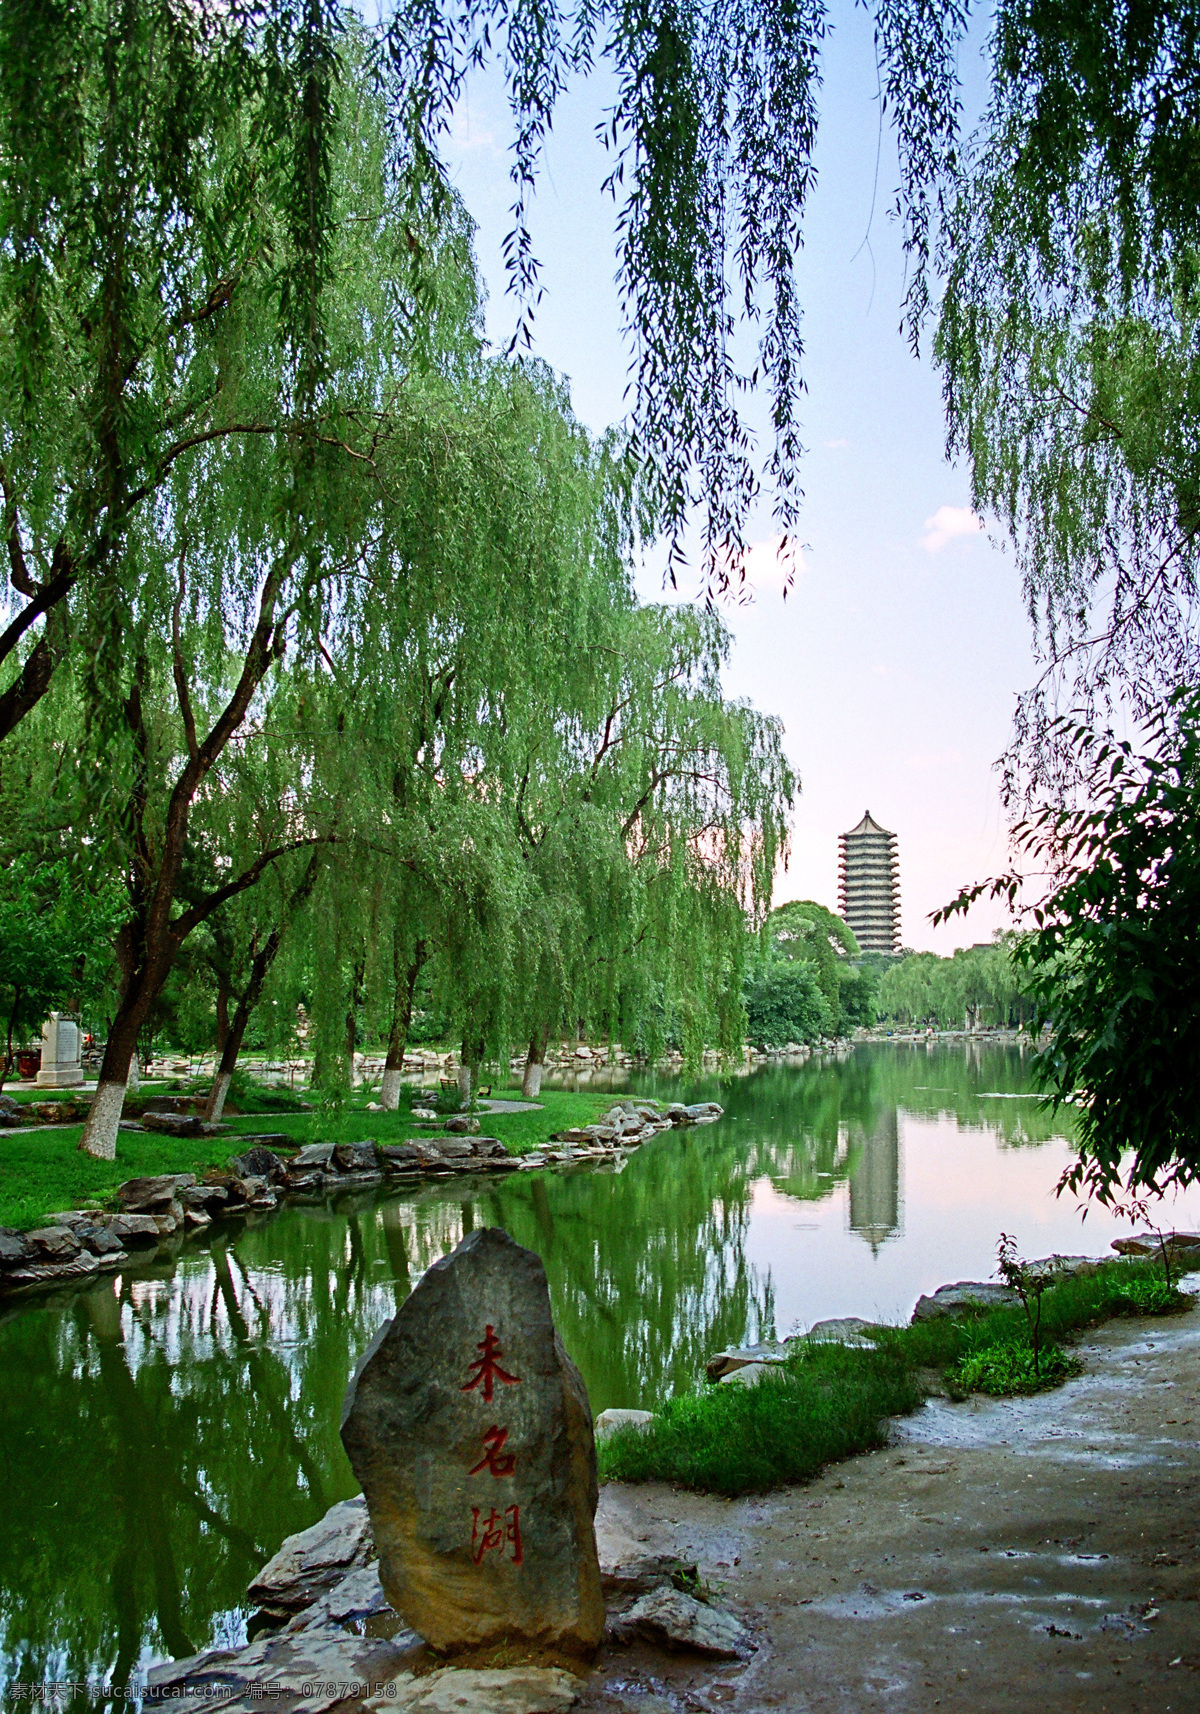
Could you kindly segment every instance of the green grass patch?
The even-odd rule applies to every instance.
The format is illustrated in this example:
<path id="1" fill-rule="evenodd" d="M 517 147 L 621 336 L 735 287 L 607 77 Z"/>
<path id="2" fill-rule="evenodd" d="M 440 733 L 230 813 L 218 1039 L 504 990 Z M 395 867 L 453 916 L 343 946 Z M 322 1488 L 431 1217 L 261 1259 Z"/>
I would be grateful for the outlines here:
<path id="1" fill-rule="evenodd" d="M 725 1495 L 758 1492 L 813 1477 L 826 1465 L 886 1443 L 889 1417 L 916 1409 L 926 1396 L 919 1380 L 895 1351 L 849 1351 L 837 1346 L 800 1344 L 795 1356 L 752 1387 L 726 1382 L 665 1401 L 656 1412 L 653 1425 L 643 1430 L 621 1430 L 599 1447 L 601 1478 L 629 1481 L 660 1480 Z"/>
<path id="2" fill-rule="evenodd" d="M 959 1397 L 975 1389 L 1003 1397 L 1057 1385 L 1082 1369 L 1077 1359 L 1059 1345 L 1076 1333 L 1120 1315 L 1174 1313 L 1191 1307 L 1193 1299 L 1167 1287 L 1159 1263 L 1111 1262 L 1089 1276 L 1062 1278 L 1043 1295 L 1039 1376 L 1035 1377 L 1025 1314 L 1019 1308 L 990 1310 L 960 1319 L 943 1318 L 904 1327 L 879 1327 L 870 1332 L 878 1347 L 875 1353 L 797 1340 L 785 1365 L 750 1389 L 734 1383 L 708 1384 L 660 1403 L 648 1429 L 619 1431 L 598 1448 L 602 1478 L 628 1481 L 659 1480 L 727 1495 L 758 1492 L 811 1477 L 828 1464 L 885 1444 L 888 1417 L 913 1411 L 936 1387 L 939 1374 Z"/>
<path id="3" fill-rule="evenodd" d="M 151 1174 L 194 1172 L 199 1176 L 211 1168 L 222 1168 L 240 1148 L 240 1137 L 269 1128 L 297 1147 L 313 1141 L 398 1141 L 421 1133 L 406 1108 L 394 1113 L 369 1113 L 358 1097 L 338 1110 L 271 1114 L 269 1121 L 252 1117 L 232 1119 L 230 1132 L 211 1138 L 174 1139 L 151 1132 L 120 1132 L 115 1162 L 99 1162 L 77 1150 L 83 1125 L 19 1133 L 0 1131 L 0 1226 L 28 1229 L 43 1225 L 53 1213 L 109 1198 L 126 1179 Z M 479 1115 L 484 1134 L 497 1136 L 514 1155 L 530 1152 L 559 1130 L 593 1122 L 611 1103 L 610 1097 L 558 1091 L 544 1091 L 539 1109 L 520 1113 Z M 423 1134 L 437 1134 L 432 1126 Z"/>
<path id="4" fill-rule="evenodd" d="M 1036 1363 L 1032 1348 L 1027 1345 L 1001 1344 L 973 1350 L 947 1371 L 946 1380 L 952 1392 L 965 1396 L 975 1391 L 997 1396 L 1026 1395 L 1053 1388 L 1069 1378 L 1082 1372 L 1082 1363 L 1055 1345 L 1041 1346 Z"/>
<path id="5" fill-rule="evenodd" d="M 77 1150 L 83 1125 L 14 1134 L 0 1131 L 0 1225 L 26 1229 L 43 1226 L 54 1212 L 87 1205 L 91 1201 L 106 1201 L 124 1180 L 142 1175 L 193 1172 L 200 1176 L 210 1168 L 224 1166 L 231 1152 L 228 1137 L 175 1139 L 150 1133 L 120 1133 L 115 1162 L 99 1161 Z"/>

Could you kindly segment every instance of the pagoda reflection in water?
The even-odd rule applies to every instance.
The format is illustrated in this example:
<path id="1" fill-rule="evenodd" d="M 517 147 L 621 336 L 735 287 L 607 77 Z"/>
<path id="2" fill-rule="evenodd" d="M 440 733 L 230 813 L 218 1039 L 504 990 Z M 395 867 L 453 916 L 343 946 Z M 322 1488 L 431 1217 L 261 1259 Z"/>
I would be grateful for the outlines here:
<path id="1" fill-rule="evenodd" d="M 849 1226 L 877 1252 L 879 1247 L 900 1230 L 900 1151 L 897 1107 L 888 1104 L 870 1131 L 854 1126 L 851 1133 L 852 1147 L 862 1151 L 849 1183 Z"/>

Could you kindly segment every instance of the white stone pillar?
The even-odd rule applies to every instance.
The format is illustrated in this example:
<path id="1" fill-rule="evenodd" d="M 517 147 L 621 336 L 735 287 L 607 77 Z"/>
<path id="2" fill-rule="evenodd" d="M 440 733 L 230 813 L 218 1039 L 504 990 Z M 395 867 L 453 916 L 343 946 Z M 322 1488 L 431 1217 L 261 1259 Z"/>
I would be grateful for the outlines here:
<path id="1" fill-rule="evenodd" d="M 41 1065 L 36 1082 L 43 1087 L 78 1087 L 83 1085 L 84 1077 L 80 1054 L 80 1036 L 78 1026 L 71 1020 L 56 1012 L 52 1012 L 42 1029 Z"/>

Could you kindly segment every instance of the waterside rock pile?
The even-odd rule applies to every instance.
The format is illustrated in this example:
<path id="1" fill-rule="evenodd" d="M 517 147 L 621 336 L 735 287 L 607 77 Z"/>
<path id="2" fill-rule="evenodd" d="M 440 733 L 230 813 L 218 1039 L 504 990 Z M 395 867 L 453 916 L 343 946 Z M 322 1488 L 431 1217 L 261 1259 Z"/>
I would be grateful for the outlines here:
<path id="1" fill-rule="evenodd" d="M 661 1132 L 676 1128 L 714 1123 L 723 1116 L 723 1108 L 715 1102 L 691 1104 L 675 1103 L 665 1104 L 655 1101 L 629 1098 L 620 1100 L 594 1124 L 558 1132 L 551 1140 L 557 1147 L 545 1148 L 523 1158 L 520 1164 L 526 1168 L 574 1160 L 599 1159 L 623 1154 L 637 1148 Z"/>
<path id="2" fill-rule="evenodd" d="M 47 1227 L 26 1232 L 0 1228 L 0 1294 L 85 1279 L 96 1272 L 119 1269 L 130 1257 L 209 1226 L 216 1218 L 239 1218 L 276 1208 L 283 1197 L 311 1197 L 394 1182 L 404 1183 L 462 1173 L 515 1171 L 520 1164 L 495 1137 L 419 1138 L 388 1146 L 371 1142 L 310 1145 L 285 1158 L 269 1145 L 290 1146 L 291 1139 L 277 1132 L 244 1139 L 250 1145 L 223 1170 L 214 1170 L 198 1181 L 194 1173 L 160 1175 L 127 1181 L 116 1191 L 117 1212 L 92 1208 L 56 1213 Z"/>
<path id="3" fill-rule="evenodd" d="M 384 1594 L 366 1506 L 362 1496 L 336 1504 L 315 1526 L 289 1537 L 247 1588 L 248 1603 L 257 1609 L 250 1628 L 255 1639 L 241 1649 L 213 1649 L 150 1670 L 145 1701 L 212 1707 L 217 1701 L 225 1714 L 262 1714 L 262 1685 L 272 1684 L 271 1707 L 285 1714 L 324 1714 L 350 1686 L 345 1708 L 394 1709 L 420 1714 L 556 1714 L 571 1707 L 585 1688 L 578 1676 L 552 1667 L 523 1665 L 491 1671 L 437 1665 L 417 1633 L 407 1627 Z M 697 1584 L 696 1567 L 661 1555 L 632 1552 L 632 1544 L 599 1528 L 601 1586 L 607 1610 L 605 1641 L 624 1645 L 639 1640 L 717 1660 L 746 1657 L 754 1644 L 736 1616 L 679 1586 Z"/>

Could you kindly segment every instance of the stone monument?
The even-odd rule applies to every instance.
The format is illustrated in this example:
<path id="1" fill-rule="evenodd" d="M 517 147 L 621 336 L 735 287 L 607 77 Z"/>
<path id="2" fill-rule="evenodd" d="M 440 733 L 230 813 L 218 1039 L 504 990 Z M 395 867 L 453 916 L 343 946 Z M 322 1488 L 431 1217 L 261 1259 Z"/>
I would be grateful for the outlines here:
<path id="1" fill-rule="evenodd" d="M 77 1024 L 58 1012 L 52 1012 L 42 1028 L 41 1064 L 36 1079 L 38 1085 L 45 1087 L 76 1087 L 84 1085 L 84 1078 L 80 1053 L 80 1034 Z"/>
<path id="2" fill-rule="evenodd" d="M 348 1389 L 340 1434 L 370 1510 L 384 1592 L 398 1614 L 437 1650 L 452 1653 L 506 1641 L 534 1650 L 589 1657 L 599 1641 L 605 1618 L 593 1521 L 598 1495 L 593 1423 L 586 1388 L 554 1328 L 543 1262 L 497 1227 L 477 1230 L 431 1268 L 365 1353 Z"/>

